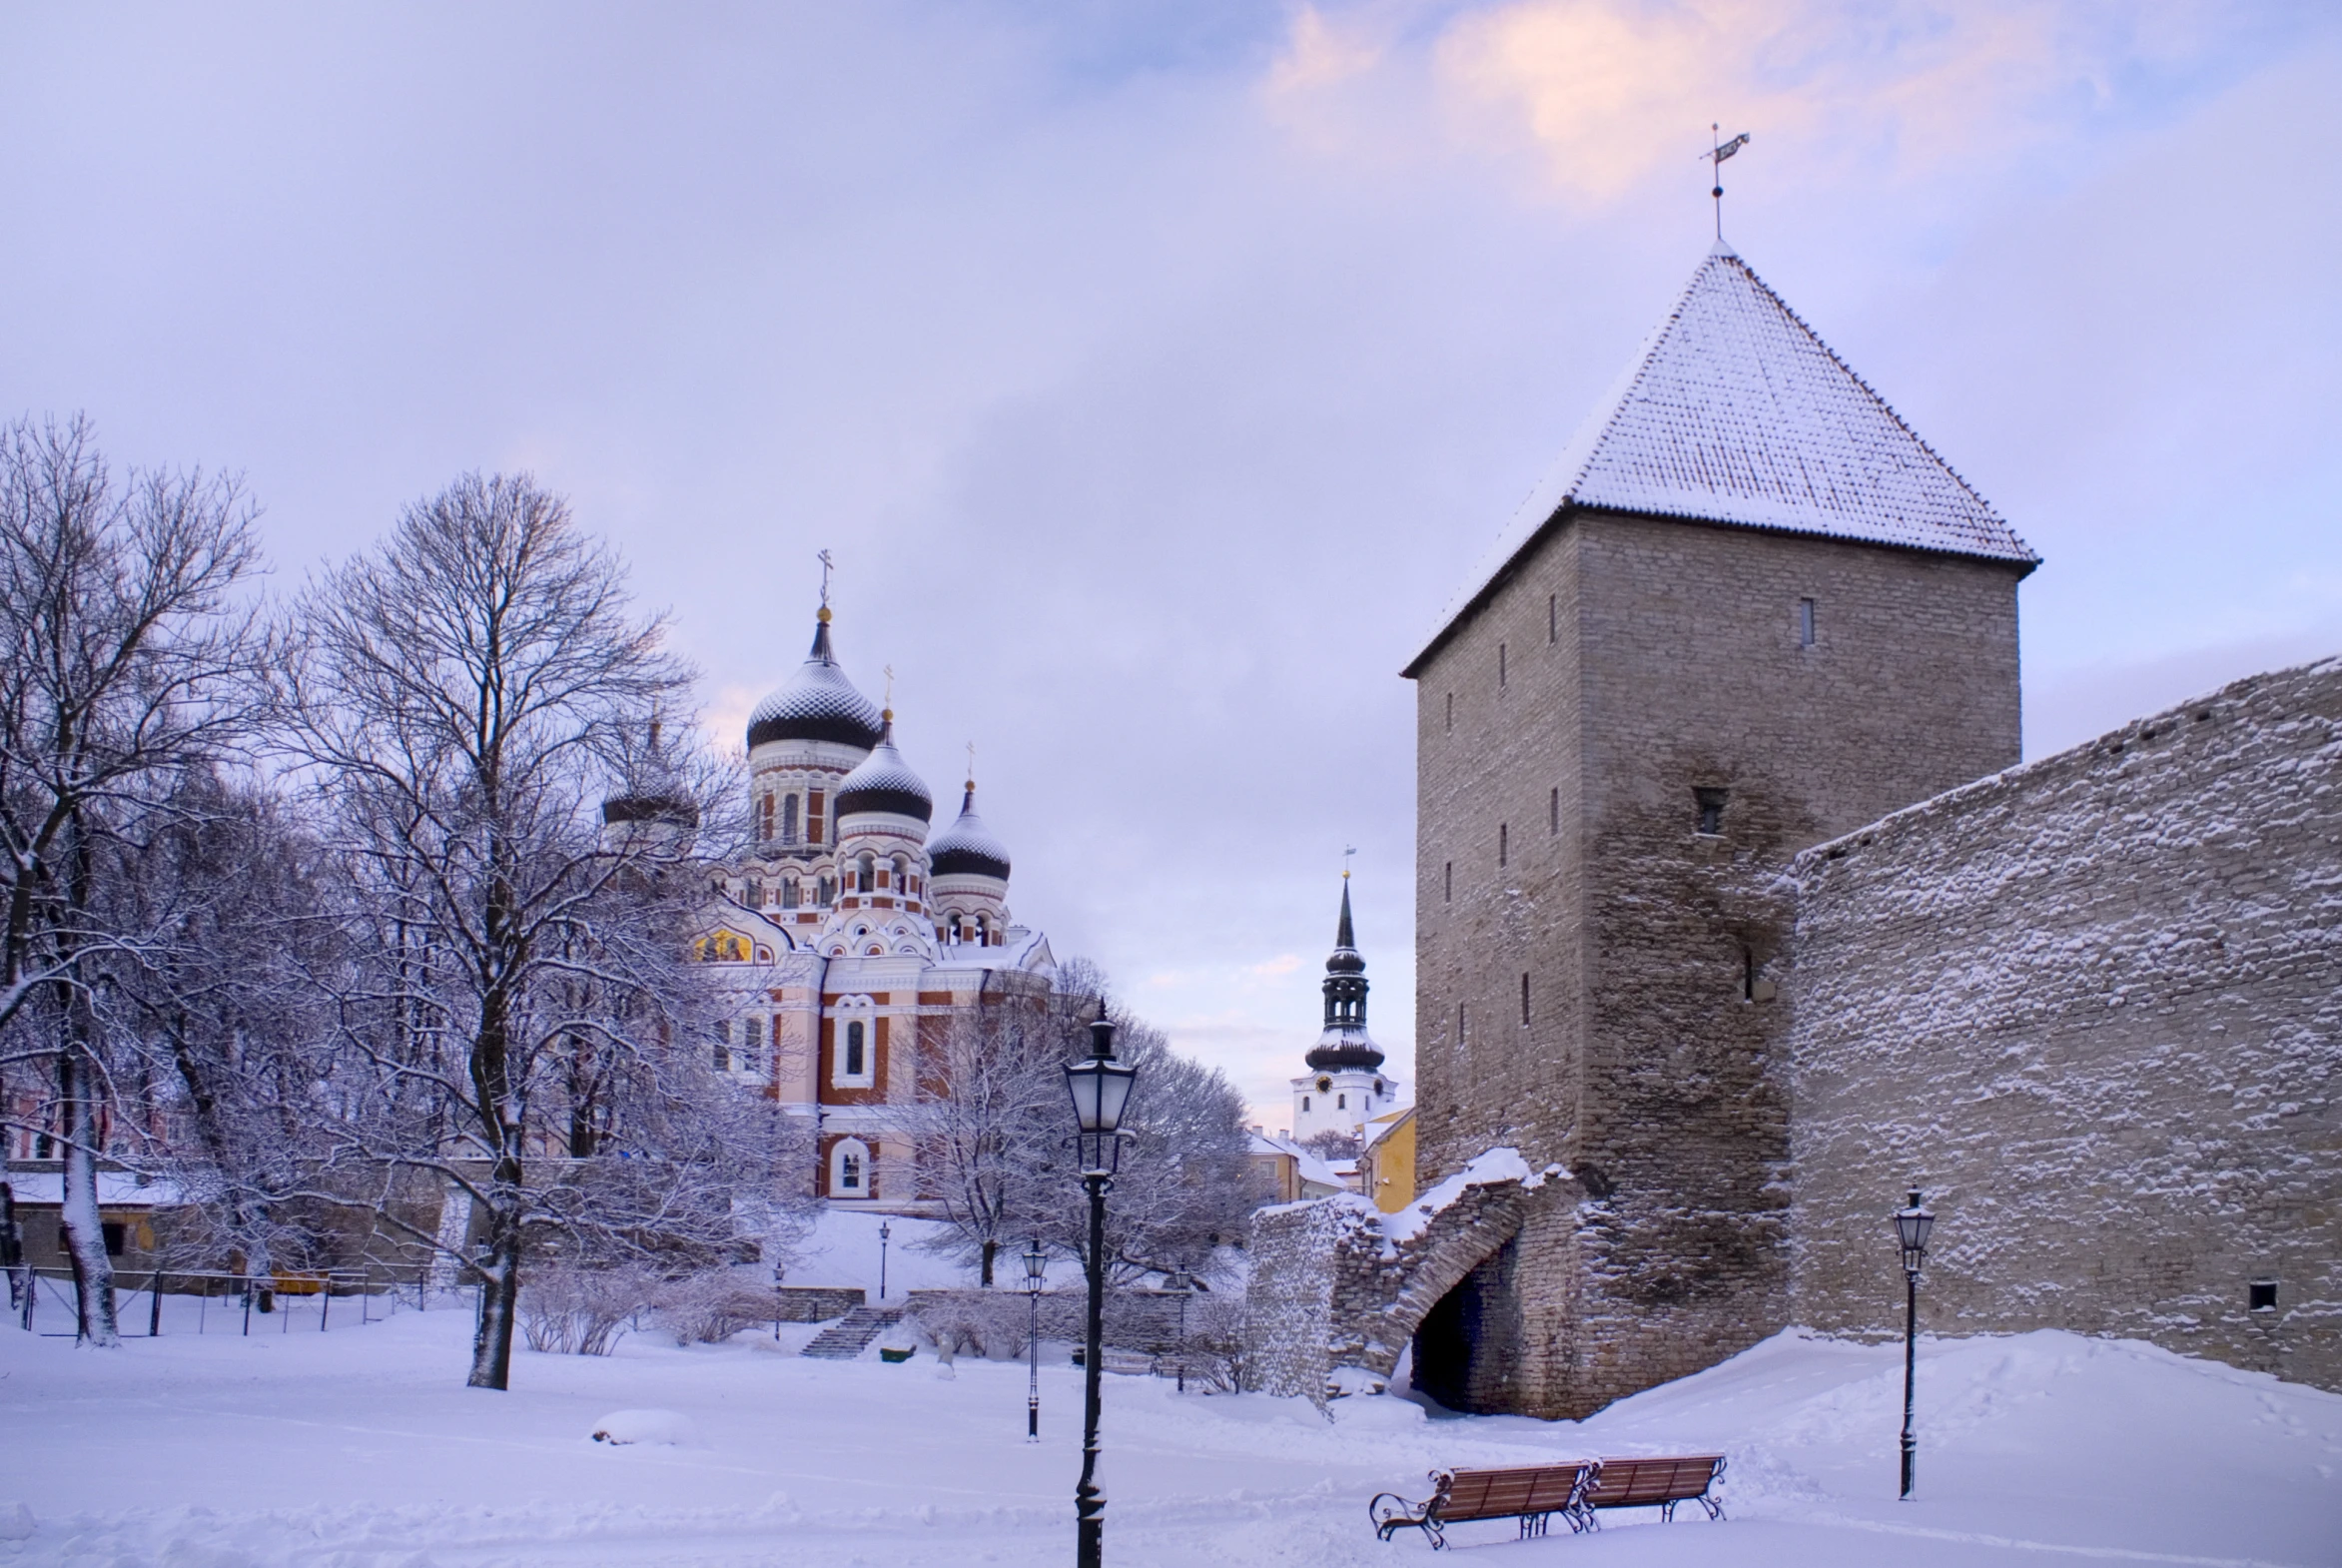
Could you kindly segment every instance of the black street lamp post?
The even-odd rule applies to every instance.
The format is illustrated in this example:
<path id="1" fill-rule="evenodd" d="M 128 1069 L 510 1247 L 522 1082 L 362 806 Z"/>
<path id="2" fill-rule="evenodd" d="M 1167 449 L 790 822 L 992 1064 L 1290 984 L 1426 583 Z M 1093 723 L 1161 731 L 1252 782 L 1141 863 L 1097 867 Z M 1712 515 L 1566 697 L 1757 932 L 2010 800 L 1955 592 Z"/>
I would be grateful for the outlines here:
<path id="1" fill-rule="evenodd" d="M 1901 1438 L 1901 1498 L 1907 1499 L 1913 1491 L 1917 1442 L 1914 1427 L 1916 1368 L 1916 1296 L 1935 1215 L 1924 1207 L 1920 1190 L 1912 1189 L 1907 1207 L 1893 1216 L 1901 1248 L 1903 1265 L 1907 1278 L 1907 1316 L 1904 1420 Z"/>
<path id="2" fill-rule="evenodd" d="M 1029 1345 L 1028 1441 L 1038 1443 L 1038 1363 L 1039 1347 L 1038 1324 L 1038 1300 L 1045 1283 L 1048 1256 L 1036 1237 L 1024 1252 L 1025 1280 L 1031 1311 Z"/>
<path id="3" fill-rule="evenodd" d="M 887 1251 L 888 1241 L 891 1234 L 891 1223 L 883 1219 L 879 1231 L 881 1243 L 881 1268 L 879 1278 L 879 1297 L 883 1304 L 887 1294 Z"/>
<path id="4" fill-rule="evenodd" d="M 1188 1301 L 1197 1288 L 1197 1281 L 1192 1273 L 1183 1269 L 1171 1271 L 1165 1280 L 1164 1288 L 1178 1295 L 1176 1386 L 1176 1392 L 1184 1392 L 1184 1364 L 1186 1345 L 1186 1317 Z"/>
<path id="5" fill-rule="evenodd" d="M 1089 1199 L 1088 1280 L 1084 1461 L 1077 1492 L 1078 1568 L 1102 1568 L 1104 1496 L 1096 1483 L 1101 1394 L 1106 1193 L 1120 1165 L 1120 1124 L 1137 1076 L 1137 1068 L 1114 1060 L 1114 1025 L 1103 1019 L 1092 1024 L 1092 1056 L 1063 1069 L 1080 1126 L 1077 1141 Z"/>

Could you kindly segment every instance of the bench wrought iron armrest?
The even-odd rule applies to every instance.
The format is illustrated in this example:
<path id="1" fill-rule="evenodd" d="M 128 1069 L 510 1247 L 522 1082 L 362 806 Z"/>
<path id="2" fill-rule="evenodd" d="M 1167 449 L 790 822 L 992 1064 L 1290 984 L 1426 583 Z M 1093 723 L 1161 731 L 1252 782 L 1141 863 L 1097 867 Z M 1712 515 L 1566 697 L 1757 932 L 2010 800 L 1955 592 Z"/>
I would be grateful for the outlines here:
<path id="1" fill-rule="evenodd" d="M 1451 1471 L 1436 1470 L 1428 1473 L 1434 1488 L 1432 1495 L 1420 1504 L 1391 1493 L 1378 1494 L 1369 1502 L 1369 1515 L 1375 1526 L 1377 1538 L 1385 1542 L 1392 1540 L 1397 1529 L 1410 1527 L 1422 1530 L 1435 1551 L 1444 1547 L 1439 1509 L 1449 1498 L 1453 1479 Z"/>

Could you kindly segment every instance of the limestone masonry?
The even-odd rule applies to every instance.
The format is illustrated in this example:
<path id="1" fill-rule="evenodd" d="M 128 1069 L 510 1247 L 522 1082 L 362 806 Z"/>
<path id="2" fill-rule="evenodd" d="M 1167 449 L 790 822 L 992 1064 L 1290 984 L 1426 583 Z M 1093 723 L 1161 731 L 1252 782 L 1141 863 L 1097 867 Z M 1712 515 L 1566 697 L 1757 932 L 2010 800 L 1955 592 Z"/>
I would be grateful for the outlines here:
<path id="1" fill-rule="evenodd" d="M 1835 1332 L 1901 1331 L 1898 1293 L 1878 1265 L 1881 1195 L 1910 1184 L 1925 1188 L 1943 1241 L 1926 1279 L 1927 1324 L 1938 1333 L 2058 1327 L 2137 1338 L 2331 1388 L 2342 1387 L 2342 659 L 2239 683 L 2068 752 L 1940 797 L 1801 856 L 1791 1006 L 1794 1109 L 1791 1311 L 1795 1320 Z M 2275 1301 L 2252 1308 L 2256 1280 Z"/>
<path id="2" fill-rule="evenodd" d="M 2017 585 L 2038 561 L 2009 527 L 1732 254 L 1721 247 L 1405 671 L 1418 688 L 1417 1107 L 1420 1176 L 1439 1199 L 1384 1219 L 1341 1199 L 1265 1212 L 1255 1229 L 1251 1361 L 1259 1385 L 1300 1393 L 1373 1384 L 1410 1334 L 1416 1383 L 1455 1408 L 1569 1417 L 1717 1361 L 1794 1321 L 1860 1334 L 1889 1327 L 1903 1284 L 1886 1216 L 1916 1184 L 1941 1214 L 1926 1296 L 1929 1327 L 1951 1332 L 2060 1326 L 2133 1335 L 2335 1386 L 2342 1160 L 2330 1091 L 2342 1047 L 2336 714 L 2342 664 L 2270 677 L 2019 770 Z M 1515 1188 L 1491 1174 L 1498 1156 L 1523 1168 Z"/>

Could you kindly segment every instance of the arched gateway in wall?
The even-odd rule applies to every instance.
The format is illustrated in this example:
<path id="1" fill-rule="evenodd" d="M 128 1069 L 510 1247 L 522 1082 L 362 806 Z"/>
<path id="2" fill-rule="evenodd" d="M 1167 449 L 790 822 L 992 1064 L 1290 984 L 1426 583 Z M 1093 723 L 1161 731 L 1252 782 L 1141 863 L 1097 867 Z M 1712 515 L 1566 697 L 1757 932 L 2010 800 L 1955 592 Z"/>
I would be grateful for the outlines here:
<path id="1" fill-rule="evenodd" d="M 1246 1386 L 1262 1392 L 1306 1397 L 1320 1405 L 1347 1392 L 1378 1391 L 1389 1379 L 1403 1350 L 1419 1340 L 1416 1385 L 1454 1408 L 1494 1407 L 1489 1397 L 1512 1361 L 1509 1328 L 1486 1314 L 1501 1309 L 1502 1292 L 1478 1288 L 1484 1278 L 1513 1266 L 1514 1243 L 1534 1207 L 1573 1204 L 1581 1193 L 1558 1169 L 1532 1175 L 1513 1151 L 1498 1149 L 1429 1191 L 1407 1210 L 1387 1215 L 1363 1198 L 1347 1194 L 1263 1209 L 1254 1218 L 1250 1246 L 1253 1272 L 1246 1296 Z"/>

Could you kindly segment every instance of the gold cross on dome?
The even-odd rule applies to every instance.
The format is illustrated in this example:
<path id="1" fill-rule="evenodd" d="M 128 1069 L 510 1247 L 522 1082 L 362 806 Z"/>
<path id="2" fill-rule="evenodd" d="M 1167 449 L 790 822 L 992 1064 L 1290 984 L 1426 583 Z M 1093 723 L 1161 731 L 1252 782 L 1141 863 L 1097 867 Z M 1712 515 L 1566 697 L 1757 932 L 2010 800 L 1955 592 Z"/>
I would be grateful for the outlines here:
<path id="1" fill-rule="evenodd" d="M 822 570 L 821 591 L 820 603 L 822 608 L 829 608 L 830 580 L 834 565 L 831 552 L 825 547 L 816 554 Z"/>
<path id="2" fill-rule="evenodd" d="M 895 676 L 893 667 L 889 664 L 883 667 L 883 672 L 886 679 L 885 698 L 885 706 L 891 710 L 892 706 L 892 692 Z"/>
<path id="3" fill-rule="evenodd" d="M 970 740 L 967 744 L 968 763 L 967 768 L 967 786 L 971 791 L 975 786 L 974 778 L 976 746 L 974 742 Z"/>

